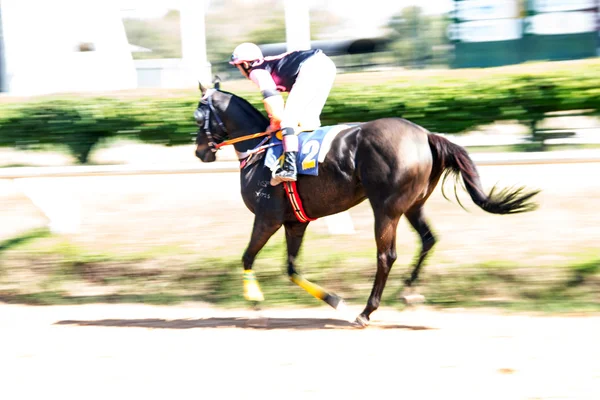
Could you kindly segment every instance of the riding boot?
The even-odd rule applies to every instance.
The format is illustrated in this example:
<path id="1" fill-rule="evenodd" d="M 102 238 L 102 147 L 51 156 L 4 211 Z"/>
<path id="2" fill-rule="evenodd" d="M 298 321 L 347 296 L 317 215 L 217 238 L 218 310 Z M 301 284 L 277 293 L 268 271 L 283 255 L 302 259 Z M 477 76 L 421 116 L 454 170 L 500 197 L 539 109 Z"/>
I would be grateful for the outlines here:
<path id="1" fill-rule="evenodd" d="M 273 174 L 271 181 L 271 185 L 275 186 L 282 182 L 293 181 L 297 181 L 297 170 L 296 163 L 297 151 L 288 151 L 284 153 L 284 161 L 283 166 L 278 168 Z"/>
<path id="2" fill-rule="evenodd" d="M 276 169 L 272 176 L 271 185 L 275 186 L 284 181 L 297 181 L 297 176 L 296 159 L 299 146 L 298 138 L 295 134 L 295 129 L 291 127 L 284 127 L 282 130 L 282 142 L 284 150 L 284 159 L 283 166 Z"/>

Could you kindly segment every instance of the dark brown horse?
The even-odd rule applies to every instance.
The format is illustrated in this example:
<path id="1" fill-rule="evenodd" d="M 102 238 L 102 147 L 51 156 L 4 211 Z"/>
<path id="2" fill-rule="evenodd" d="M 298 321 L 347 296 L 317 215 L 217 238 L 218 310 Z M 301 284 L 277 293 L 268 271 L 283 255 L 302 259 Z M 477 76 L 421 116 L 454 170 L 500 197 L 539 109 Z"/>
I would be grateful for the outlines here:
<path id="1" fill-rule="evenodd" d="M 377 309 L 391 268 L 396 259 L 396 232 L 400 216 L 405 215 L 409 222 L 421 237 L 422 247 L 411 274 L 405 283 L 410 287 L 417 279 L 423 262 L 436 241 L 424 217 L 423 206 L 435 188 L 442 175 L 458 178 L 461 174 L 466 189 L 474 203 L 487 212 L 498 214 L 507 214 L 531 211 L 537 206 L 531 199 L 538 191 L 527 191 L 523 188 L 484 192 L 475 166 L 465 149 L 404 119 L 398 118 L 384 118 L 356 125 L 340 132 L 333 141 L 324 161 L 320 164 L 318 176 L 301 175 L 296 184 L 307 215 L 313 219 L 342 212 L 368 199 L 374 212 L 377 255 L 377 271 L 373 287 L 364 311 L 357 317 L 356 322 L 363 326 L 368 324 L 371 313 Z M 252 269 L 256 256 L 274 233 L 283 225 L 285 229 L 287 245 L 287 269 L 291 280 L 336 309 L 344 304 L 340 298 L 307 281 L 297 273 L 295 263 L 308 223 L 298 222 L 282 185 L 270 186 L 271 171 L 265 166 L 260 155 L 241 169 L 241 193 L 246 206 L 255 216 L 251 238 L 243 257 L 245 295 L 248 300 L 261 300 L 262 296 Z M 196 139 L 196 156 L 205 162 L 215 161 L 215 146 L 225 140 L 265 131 L 269 123 L 263 114 L 242 98 L 223 91 L 201 88 L 203 96 L 195 113 L 199 128 Z M 260 144 L 261 137 L 236 143 L 235 148 L 240 159 L 247 158 L 248 151 Z"/>

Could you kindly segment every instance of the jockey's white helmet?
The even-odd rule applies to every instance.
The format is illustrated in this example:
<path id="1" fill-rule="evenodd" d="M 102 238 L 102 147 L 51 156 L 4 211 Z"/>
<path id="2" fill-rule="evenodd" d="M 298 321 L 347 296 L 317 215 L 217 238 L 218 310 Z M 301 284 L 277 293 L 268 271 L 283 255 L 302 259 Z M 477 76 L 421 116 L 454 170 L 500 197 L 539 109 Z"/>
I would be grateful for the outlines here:
<path id="1" fill-rule="evenodd" d="M 230 64 L 235 65 L 239 64 L 243 62 L 249 62 L 257 60 L 263 58 L 263 54 L 259 47 L 255 44 L 246 42 L 239 45 L 235 48 L 231 56 Z"/>

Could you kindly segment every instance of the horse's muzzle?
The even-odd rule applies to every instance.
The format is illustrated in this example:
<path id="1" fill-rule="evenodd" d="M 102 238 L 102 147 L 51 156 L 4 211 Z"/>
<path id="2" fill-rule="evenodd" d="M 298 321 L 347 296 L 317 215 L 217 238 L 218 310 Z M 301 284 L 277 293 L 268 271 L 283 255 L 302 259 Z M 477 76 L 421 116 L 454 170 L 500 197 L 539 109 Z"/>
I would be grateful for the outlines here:
<path id="1" fill-rule="evenodd" d="M 214 162 L 216 159 L 216 152 L 212 151 L 210 147 L 206 145 L 197 145 L 197 147 L 195 153 L 196 157 L 198 157 L 201 161 L 206 162 Z"/>

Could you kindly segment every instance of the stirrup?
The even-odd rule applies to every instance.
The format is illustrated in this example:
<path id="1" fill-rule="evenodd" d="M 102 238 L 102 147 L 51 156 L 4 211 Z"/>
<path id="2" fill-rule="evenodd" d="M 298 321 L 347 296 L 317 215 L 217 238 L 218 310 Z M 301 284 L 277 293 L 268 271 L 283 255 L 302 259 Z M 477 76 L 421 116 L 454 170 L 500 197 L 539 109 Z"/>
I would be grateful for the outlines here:
<path id="1" fill-rule="evenodd" d="M 297 181 L 297 175 L 293 175 L 289 176 L 278 176 L 279 180 L 286 182 Z"/>
<path id="2" fill-rule="evenodd" d="M 272 175 L 270 183 L 272 186 L 276 186 L 283 182 L 297 181 L 297 174 L 290 176 L 281 175 L 281 174 L 285 174 L 289 172 L 282 169 L 277 169 Z"/>

